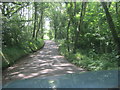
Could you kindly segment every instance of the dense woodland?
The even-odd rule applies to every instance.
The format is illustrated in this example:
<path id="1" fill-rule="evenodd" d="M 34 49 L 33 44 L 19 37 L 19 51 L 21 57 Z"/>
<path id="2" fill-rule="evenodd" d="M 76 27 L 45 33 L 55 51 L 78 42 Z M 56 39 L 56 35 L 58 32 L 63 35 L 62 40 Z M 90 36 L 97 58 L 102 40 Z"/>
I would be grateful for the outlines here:
<path id="1" fill-rule="evenodd" d="M 51 2 L 52 3 L 38 2 L 5 2 L 0 4 L 3 7 L 1 8 L 2 14 L 2 40 L 3 38 L 2 47 L 2 51 L 1 53 L 3 58 L 2 63 L 3 61 L 3 66 L 1 67 L 7 67 L 14 63 L 19 58 L 25 55 L 35 51 L 43 47 L 45 38 L 46 39 L 54 40 L 58 43 L 59 47 L 59 50 L 60 54 L 64 55 L 70 62 L 76 65 L 84 68 L 88 70 L 103 70 L 116 69 L 118 68 L 118 64 L 120 57 L 120 2 L 64 2 L 60 3 L 60 2 L 55 3 Z"/>

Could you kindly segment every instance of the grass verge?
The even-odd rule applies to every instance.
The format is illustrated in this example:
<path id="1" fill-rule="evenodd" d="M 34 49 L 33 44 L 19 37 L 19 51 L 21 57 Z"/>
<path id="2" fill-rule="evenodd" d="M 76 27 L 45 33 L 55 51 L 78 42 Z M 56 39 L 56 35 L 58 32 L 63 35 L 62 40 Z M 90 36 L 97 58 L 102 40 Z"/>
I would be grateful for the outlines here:
<path id="1" fill-rule="evenodd" d="M 2 56 L 2 67 L 3 69 L 8 67 L 15 63 L 18 59 L 24 56 L 30 54 L 28 53 L 34 52 L 38 50 L 44 46 L 44 41 L 42 40 L 36 40 L 38 41 L 34 40 L 29 40 L 31 41 L 27 41 L 25 42 L 20 45 L 18 45 L 10 47 L 6 47 L 2 49 L 2 54 L 1 52 Z"/>

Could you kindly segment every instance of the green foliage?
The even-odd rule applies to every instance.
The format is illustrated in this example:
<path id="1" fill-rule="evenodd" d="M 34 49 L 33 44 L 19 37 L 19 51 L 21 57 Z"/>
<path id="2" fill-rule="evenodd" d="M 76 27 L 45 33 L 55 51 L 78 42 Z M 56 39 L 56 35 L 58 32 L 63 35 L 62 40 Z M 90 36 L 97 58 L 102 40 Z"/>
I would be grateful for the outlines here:
<path id="1" fill-rule="evenodd" d="M 44 41 L 42 40 L 37 41 L 35 40 L 31 40 L 33 41 L 29 41 L 23 42 L 25 43 L 21 46 L 8 47 L 4 48 L 3 47 L 2 53 L 3 53 L 2 57 L 3 55 L 2 67 L 4 68 L 10 66 L 10 65 L 15 63 L 16 61 L 17 60 L 22 57 L 34 51 L 36 51 L 42 47 L 43 47 L 44 43 Z"/>
<path id="2" fill-rule="evenodd" d="M 15 62 L 15 60 L 19 59 L 21 57 L 27 53 L 28 52 L 23 52 L 25 51 L 20 48 L 16 47 L 12 47 L 10 48 L 5 48 L 1 51 L 3 51 L 4 58 L 2 60 L 2 66 L 3 68 L 7 67 Z"/>
<path id="3" fill-rule="evenodd" d="M 32 7 L 33 3 L 26 3 L 28 2 L 23 3 L 15 2 L 17 3 L 12 2 L 14 3 L 2 3 L 2 12 L 3 16 L 2 18 L 3 24 L 2 29 L 3 41 L 2 50 L 1 54 L 3 58 L 2 63 L 2 67 L 4 68 L 9 66 L 13 64 L 20 58 L 43 47 L 44 43 L 44 42 L 40 37 L 40 35 L 37 36 L 37 39 L 33 39 L 32 37 L 32 33 L 34 25 L 32 22 L 33 17 L 32 12 L 31 15 L 26 15 L 29 14 L 31 13 L 29 12 L 24 12 L 24 10 L 31 10 L 31 5 Z"/>
<path id="4" fill-rule="evenodd" d="M 116 35 L 116 38 L 118 34 L 118 40 L 119 42 L 120 32 L 120 17 L 117 17 L 120 15 L 119 10 L 120 12 L 120 8 L 119 6 L 120 2 L 116 2 L 108 3 L 107 7 L 110 14 L 115 25 L 114 31 L 118 32 L 117 33 L 114 37 L 111 32 L 112 29 L 109 29 L 109 24 L 106 19 L 106 14 L 103 7 L 100 2 L 93 2 L 89 3 L 77 2 L 55 3 L 42 3 L 44 2 L 38 3 L 40 2 L 32 3 L 33 2 L 27 3 L 18 2 L 14 3 L 2 3 L 3 25 L 3 52 L 4 54 L 2 55 L 6 63 L 9 58 L 11 58 L 9 62 L 13 62 L 16 60 L 14 56 L 18 57 L 25 53 L 32 52 L 38 49 L 39 45 L 42 41 L 38 42 L 33 39 L 39 40 L 40 36 L 42 38 L 43 35 L 49 36 L 49 38 L 56 41 L 58 40 L 59 46 L 59 50 L 61 54 L 66 56 L 71 62 L 79 66 L 81 66 L 88 69 L 89 70 L 97 70 L 110 69 L 117 68 L 117 63 L 119 56 L 116 52 L 119 51 L 117 48 L 118 45 L 114 42 L 114 38 Z M 45 30 L 45 20 L 49 20 L 50 24 L 50 28 L 46 34 L 43 33 L 47 32 Z M 26 15 L 28 9 L 29 14 L 28 17 Z M 16 55 L 12 56 L 12 52 L 11 54 L 10 51 L 13 51 L 13 55 Z M 12 57 L 15 59 L 12 61 L 11 59 Z M 16 54 L 18 50 L 19 54 Z M 26 12 L 23 11 L 25 10 Z"/>
<path id="5" fill-rule="evenodd" d="M 95 53 L 95 51 L 91 49 L 85 49 L 87 50 L 83 49 L 77 50 L 78 51 L 74 54 L 72 53 L 68 53 L 66 49 L 66 46 L 64 45 L 64 41 L 58 41 L 59 45 L 59 50 L 60 54 L 64 55 L 68 60 L 69 61 L 74 64 L 78 66 L 86 69 L 87 70 L 94 71 L 101 70 L 105 70 L 118 69 L 118 61 L 117 54 L 116 52 L 106 53 L 98 54 L 100 53 Z"/>

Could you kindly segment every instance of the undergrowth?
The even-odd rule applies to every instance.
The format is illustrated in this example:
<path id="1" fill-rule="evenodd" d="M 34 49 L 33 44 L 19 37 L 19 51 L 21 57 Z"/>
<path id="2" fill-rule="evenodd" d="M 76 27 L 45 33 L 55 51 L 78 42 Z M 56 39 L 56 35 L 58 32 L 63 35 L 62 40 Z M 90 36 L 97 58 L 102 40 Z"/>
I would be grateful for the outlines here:
<path id="1" fill-rule="evenodd" d="M 3 47 L 2 50 L 2 54 L 1 52 L 2 56 L 2 68 L 5 68 L 13 64 L 20 58 L 32 52 L 36 51 L 41 48 L 43 47 L 44 43 L 44 41 L 42 40 L 30 40 L 25 42 L 24 42 L 20 45 L 18 45 L 10 47 Z"/>
<path id="2" fill-rule="evenodd" d="M 76 50 L 78 51 L 74 54 L 71 52 L 68 53 L 67 50 L 66 45 L 64 43 L 60 42 L 58 42 L 59 44 L 59 50 L 60 54 L 64 55 L 67 59 L 68 61 L 76 65 L 77 66 L 81 67 L 89 71 L 105 70 L 119 69 L 118 68 L 118 59 L 116 53 L 117 52 L 105 53 L 97 53 L 95 52 L 91 49 L 82 49 Z"/>

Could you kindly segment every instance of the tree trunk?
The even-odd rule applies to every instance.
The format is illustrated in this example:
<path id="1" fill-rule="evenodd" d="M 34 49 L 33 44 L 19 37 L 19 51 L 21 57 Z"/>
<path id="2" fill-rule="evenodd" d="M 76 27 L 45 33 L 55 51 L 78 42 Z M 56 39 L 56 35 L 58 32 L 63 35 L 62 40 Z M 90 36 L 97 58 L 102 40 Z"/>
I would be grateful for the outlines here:
<path id="1" fill-rule="evenodd" d="M 55 23 L 54 25 L 55 33 L 54 38 L 56 41 L 57 37 L 57 29 Z"/>
<path id="2" fill-rule="evenodd" d="M 39 19 L 38 28 L 36 32 L 36 41 L 37 39 L 39 30 L 40 30 L 41 23 L 41 19 Z"/>
<path id="3" fill-rule="evenodd" d="M 73 53 L 76 53 L 77 45 L 78 34 L 77 31 L 78 31 L 77 28 L 77 23 L 78 22 L 74 21 L 74 18 L 73 21 L 75 32 L 74 30 L 75 35 L 74 40 L 75 38 L 74 43 Z M 74 2 L 74 17 L 76 14 L 76 2 Z M 72 8 L 72 3 L 71 6 Z"/>
<path id="4" fill-rule="evenodd" d="M 6 16 L 5 15 L 5 3 L 1 3 L 3 4 L 2 11 L 2 15 Z"/>
<path id="5" fill-rule="evenodd" d="M 58 27 L 57 29 L 58 23 L 58 18 L 56 14 L 54 12 L 54 38 L 55 40 L 58 39 L 57 37 Z"/>
<path id="6" fill-rule="evenodd" d="M 35 13 L 34 24 L 33 35 L 33 39 L 35 36 L 36 27 L 37 17 L 37 4 L 38 3 L 34 2 L 35 11 L 34 15 Z"/>
<path id="7" fill-rule="evenodd" d="M 40 25 L 43 23 L 43 18 L 42 20 L 43 16 L 43 10 L 41 11 L 41 15 L 38 25 L 38 29 L 36 33 L 36 38 L 37 40 L 38 33 L 41 27 L 41 37 L 43 40 L 42 33 L 43 35 L 42 31 L 43 33 L 42 27 L 44 26 Z"/>
<path id="8" fill-rule="evenodd" d="M 67 28 L 67 34 L 66 39 L 67 43 L 67 47 L 68 53 L 70 51 L 69 48 L 69 30 L 70 24 L 70 20 L 69 20 Z"/>
<path id="9" fill-rule="evenodd" d="M 43 27 L 43 9 L 41 12 L 41 38 L 42 40 L 44 36 Z"/>
<path id="10" fill-rule="evenodd" d="M 113 20 L 108 10 L 107 6 L 105 2 L 101 2 L 102 5 L 104 9 L 106 16 L 107 21 L 111 32 L 114 40 L 118 48 L 118 52 L 120 55 L 120 39 L 119 38 L 116 30 L 115 27 Z"/>
<path id="11" fill-rule="evenodd" d="M 80 19 L 77 25 L 75 33 L 75 37 L 74 50 L 73 52 L 76 53 L 76 49 L 77 49 L 79 45 L 78 40 L 79 42 L 78 38 L 79 40 L 79 36 L 81 29 L 81 27 L 83 23 L 83 21 L 85 14 L 86 6 L 86 2 L 82 2 L 82 8 L 80 16 Z"/>

